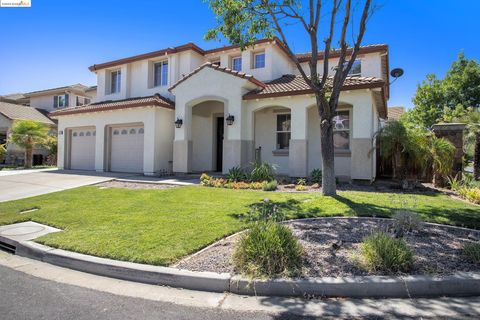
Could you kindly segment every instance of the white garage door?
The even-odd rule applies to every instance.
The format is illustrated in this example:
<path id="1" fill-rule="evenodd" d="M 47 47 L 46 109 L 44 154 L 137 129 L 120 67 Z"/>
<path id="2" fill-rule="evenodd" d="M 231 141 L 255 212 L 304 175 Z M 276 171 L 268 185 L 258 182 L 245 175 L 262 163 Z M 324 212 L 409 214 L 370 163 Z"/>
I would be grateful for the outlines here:
<path id="1" fill-rule="evenodd" d="M 117 172 L 122 172 L 143 173 L 143 167 L 144 137 L 144 128 L 139 126 L 127 126 L 125 127 L 116 127 L 111 129 L 111 146 L 110 167 L 110 171 Z"/>
<path id="2" fill-rule="evenodd" d="M 89 129 L 76 129 L 72 130 L 71 143 L 70 165 L 70 169 L 83 170 L 95 170 L 95 131 L 93 128 Z"/>

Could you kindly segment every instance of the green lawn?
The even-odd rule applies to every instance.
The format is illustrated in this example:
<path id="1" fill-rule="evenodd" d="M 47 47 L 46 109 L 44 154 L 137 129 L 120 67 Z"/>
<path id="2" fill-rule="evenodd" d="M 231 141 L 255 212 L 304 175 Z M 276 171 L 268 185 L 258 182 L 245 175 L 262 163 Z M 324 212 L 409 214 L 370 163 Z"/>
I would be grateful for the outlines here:
<path id="1" fill-rule="evenodd" d="M 394 208 L 409 208 L 419 213 L 427 221 L 472 227 L 476 228 L 480 227 L 480 206 L 475 206 L 440 195 L 398 194 L 348 191 L 339 193 L 338 197 L 323 197 L 318 194 L 308 193 L 272 193 L 255 191 L 219 189 L 200 187 L 186 187 L 162 190 L 100 189 L 94 186 L 89 186 L 12 202 L 0 203 L 0 224 L 7 224 L 21 221 L 32 220 L 60 228 L 65 231 L 41 237 L 38 242 L 51 246 L 93 255 L 137 262 L 161 265 L 167 265 L 227 235 L 235 232 L 245 227 L 245 222 L 240 218 L 248 209 L 251 204 L 256 203 L 267 197 L 283 207 L 289 218 L 329 216 L 389 216 Z M 39 211 L 23 214 L 19 212 L 36 207 Z"/>

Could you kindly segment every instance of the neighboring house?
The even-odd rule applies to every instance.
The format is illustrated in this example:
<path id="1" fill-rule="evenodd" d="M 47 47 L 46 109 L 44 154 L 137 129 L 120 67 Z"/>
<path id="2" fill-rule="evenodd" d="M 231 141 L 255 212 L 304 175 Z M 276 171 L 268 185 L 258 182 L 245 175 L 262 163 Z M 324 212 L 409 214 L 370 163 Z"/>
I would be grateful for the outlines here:
<path id="1" fill-rule="evenodd" d="M 399 106 L 397 107 L 388 107 L 388 120 L 397 120 L 397 122 L 400 118 L 405 112 L 405 107 Z"/>
<path id="2" fill-rule="evenodd" d="M 6 143 L 10 133 L 10 131 L 15 120 L 30 120 L 45 123 L 54 131 L 56 127 L 55 123 L 41 112 L 35 108 L 6 102 L 0 102 L 0 144 Z M 7 155 L 4 162 L 9 165 L 22 165 L 24 161 L 24 150 L 14 144 L 8 143 L 7 146 Z M 41 148 L 37 148 L 33 150 L 34 160 L 34 165 L 43 163 L 44 157 L 48 155 L 47 151 Z"/>
<path id="3" fill-rule="evenodd" d="M 59 147 L 58 164 L 59 168 L 143 173 L 147 175 L 156 175 L 163 172 L 183 173 L 209 171 L 219 171 L 225 173 L 234 166 L 247 166 L 257 158 L 275 165 L 278 173 L 296 177 L 305 177 L 313 169 L 322 167 L 320 147 L 320 125 L 313 92 L 300 75 L 279 39 L 256 41 L 255 47 L 243 51 L 237 46 L 228 46 L 205 51 L 192 43 L 91 66 L 90 70 L 96 73 L 98 89 L 96 102 L 86 106 L 72 107 L 51 112 L 50 116 L 58 120 Z M 334 133 L 336 175 L 342 178 L 373 180 L 376 175 L 376 156 L 371 151 L 380 120 L 387 117 L 387 102 L 389 95 L 388 45 L 370 45 L 362 48 L 341 93 Z M 338 60 L 338 51 L 331 54 L 331 76 Z M 299 59 L 306 68 L 310 54 L 298 54 Z"/>
<path id="4" fill-rule="evenodd" d="M 29 106 L 39 109 L 47 110 L 49 112 L 60 109 L 88 104 L 95 100 L 96 94 L 96 86 L 91 87 L 80 84 L 73 85 L 25 93 L 24 95 L 29 101 Z"/>

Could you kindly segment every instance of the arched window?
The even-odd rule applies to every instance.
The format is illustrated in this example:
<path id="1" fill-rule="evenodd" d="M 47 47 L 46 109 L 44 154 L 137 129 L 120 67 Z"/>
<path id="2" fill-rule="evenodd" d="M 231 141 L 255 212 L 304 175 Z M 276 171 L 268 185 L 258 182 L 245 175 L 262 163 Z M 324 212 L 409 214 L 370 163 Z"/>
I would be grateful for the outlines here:
<path id="1" fill-rule="evenodd" d="M 119 135 L 119 131 L 118 130 L 114 130 L 113 133 L 113 135 Z"/>
<path id="2" fill-rule="evenodd" d="M 138 134 L 144 134 L 144 130 L 145 129 L 141 128 L 138 130 Z"/>
<path id="3" fill-rule="evenodd" d="M 77 132 L 74 132 L 73 135 L 73 137 L 77 137 Z"/>
<path id="4" fill-rule="evenodd" d="M 123 129 L 121 132 L 122 135 L 126 135 L 128 133 L 126 129 Z"/>
<path id="5" fill-rule="evenodd" d="M 130 128 L 129 134 L 136 134 L 136 130 L 132 128 L 131 130 Z"/>
<path id="6" fill-rule="evenodd" d="M 89 131 L 87 131 L 86 134 L 86 136 L 91 136 L 91 132 Z"/>
<path id="7" fill-rule="evenodd" d="M 82 137 L 84 136 L 84 132 L 80 132 L 79 136 Z"/>

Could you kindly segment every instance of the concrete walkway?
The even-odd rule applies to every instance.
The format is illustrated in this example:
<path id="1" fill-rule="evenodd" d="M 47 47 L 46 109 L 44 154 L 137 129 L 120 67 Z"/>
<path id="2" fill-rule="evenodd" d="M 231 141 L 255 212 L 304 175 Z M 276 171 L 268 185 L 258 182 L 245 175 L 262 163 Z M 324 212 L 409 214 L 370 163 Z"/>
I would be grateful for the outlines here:
<path id="1" fill-rule="evenodd" d="M 155 318 L 172 319 L 291 319 L 303 316 L 318 318 L 348 319 L 355 318 L 376 319 L 380 318 L 397 319 L 412 318 L 435 319 L 442 318 L 451 319 L 480 318 L 480 297 L 463 298 L 415 299 L 312 299 L 266 297 L 249 297 L 223 293 L 209 293 L 143 284 L 108 278 L 80 272 L 9 254 L 0 251 L 0 286 L 4 291 L 0 304 L 4 319 L 35 319 L 39 318 L 58 319 L 113 319 L 117 315 L 123 319 L 151 319 Z"/>
<path id="2" fill-rule="evenodd" d="M 24 172 L 17 174 L 6 174 L 0 176 L 0 202 L 22 199 L 30 197 L 79 187 L 103 182 L 119 178 L 133 178 L 139 176 L 134 174 L 108 173 L 97 173 L 89 171 L 53 170 L 49 170 L 41 171 L 35 170 L 35 172 Z"/>

